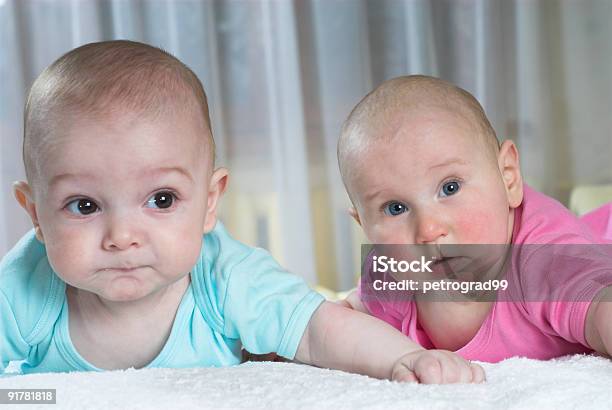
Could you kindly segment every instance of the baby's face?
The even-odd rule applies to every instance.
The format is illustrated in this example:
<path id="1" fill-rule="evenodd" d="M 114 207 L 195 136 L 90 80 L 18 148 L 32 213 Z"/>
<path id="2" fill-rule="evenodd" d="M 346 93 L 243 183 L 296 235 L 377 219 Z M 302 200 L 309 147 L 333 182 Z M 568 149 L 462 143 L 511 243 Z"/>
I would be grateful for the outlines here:
<path id="1" fill-rule="evenodd" d="M 391 131 L 395 136 L 389 141 L 375 145 L 359 157 L 354 174 L 348 184 L 354 204 L 357 218 L 371 243 L 388 244 L 503 244 L 510 242 L 512 227 L 511 208 L 517 205 L 509 198 L 496 154 L 487 150 L 483 142 L 475 134 L 476 130 L 460 117 L 453 113 L 432 110 L 407 114 Z"/>
<path id="2" fill-rule="evenodd" d="M 45 152 L 40 175 L 34 187 L 37 215 L 51 265 L 63 280 L 72 286 L 92 292 L 107 300 L 120 301 L 136 300 L 153 293 L 185 276 L 195 264 L 200 251 L 207 213 L 208 192 L 211 175 L 210 156 L 201 135 L 204 131 L 188 118 L 165 118 L 155 121 L 141 119 L 134 116 L 114 116 L 103 120 L 83 119 L 73 125 L 61 136 L 57 136 Z"/>

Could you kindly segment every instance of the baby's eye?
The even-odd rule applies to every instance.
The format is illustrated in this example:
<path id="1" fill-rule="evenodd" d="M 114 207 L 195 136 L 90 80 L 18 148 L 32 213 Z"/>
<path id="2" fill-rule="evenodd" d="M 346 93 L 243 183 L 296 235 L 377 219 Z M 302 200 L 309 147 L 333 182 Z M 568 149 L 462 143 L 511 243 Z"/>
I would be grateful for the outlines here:
<path id="1" fill-rule="evenodd" d="M 168 191 L 162 191 L 155 194 L 149 198 L 146 204 L 147 208 L 151 208 L 166 209 L 171 207 L 174 202 L 175 198 L 174 194 Z"/>
<path id="2" fill-rule="evenodd" d="M 98 205 L 92 200 L 87 198 L 77 199 L 72 201 L 66 205 L 65 209 L 72 213 L 76 215 L 89 215 L 95 213 L 99 209 Z"/>
<path id="3" fill-rule="evenodd" d="M 396 216 L 406 212 L 407 208 L 405 205 L 399 202 L 390 202 L 384 206 L 384 213 L 389 216 Z"/>
<path id="4" fill-rule="evenodd" d="M 460 183 L 457 181 L 452 181 L 445 183 L 442 187 L 441 192 L 442 196 L 450 196 L 456 194 L 460 189 Z"/>

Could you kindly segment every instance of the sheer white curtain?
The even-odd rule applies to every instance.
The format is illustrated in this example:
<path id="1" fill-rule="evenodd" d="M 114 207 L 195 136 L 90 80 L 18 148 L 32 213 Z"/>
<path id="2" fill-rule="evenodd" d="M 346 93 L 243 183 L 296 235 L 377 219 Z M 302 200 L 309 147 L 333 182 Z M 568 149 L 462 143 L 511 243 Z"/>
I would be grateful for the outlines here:
<path id="1" fill-rule="evenodd" d="M 349 204 L 336 167 L 335 146 L 341 123 L 355 103 L 373 87 L 392 76 L 413 73 L 431 74 L 450 80 L 470 91 L 481 101 L 501 139 L 513 138 L 519 145 L 526 182 L 564 201 L 574 184 L 612 183 L 612 26 L 612 3 L 608 0 L 292 0 L 160 1 L 0 0 L 0 256 L 4 255 L 31 224 L 12 198 L 11 181 L 24 178 L 20 152 L 23 102 L 29 85 L 43 68 L 66 51 L 87 42 L 119 38 L 133 39 L 159 46 L 176 55 L 198 74 L 209 95 L 219 165 L 228 166 L 232 175 L 229 192 L 222 203 L 222 218 L 236 237 L 251 244 L 266 247 L 289 269 L 329 288 L 346 289 L 354 284 L 363 237 L 346 212 Z"/>

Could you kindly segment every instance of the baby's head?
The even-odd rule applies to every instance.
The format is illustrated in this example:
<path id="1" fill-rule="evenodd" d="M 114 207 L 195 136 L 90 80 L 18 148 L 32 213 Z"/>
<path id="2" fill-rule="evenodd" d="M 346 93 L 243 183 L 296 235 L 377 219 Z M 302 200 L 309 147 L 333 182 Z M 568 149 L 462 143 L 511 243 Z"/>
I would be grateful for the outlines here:
<path id="1" fill-rule="evenodd" d="M 522 201 L 523 192 L 517 149 L 510 140 L 499 145 L 495 133 L 476 99 L 466 91 L 439 79 L 423 76 L 408 76 L 389 80 L 367 95 L 353 110 L 344 124 L 338 144 L 338 159 L 343 181 L 353 204 L 351 213 L 364 230 L 371 243 L 416 244 L 501 244 L 510 242 L 514 220 L 514 210 Z"/>
<path id="2" fill-rule="evenodd" d="M 15 183 L 15 197 L 31 217 L 39 240 L 45 243 L 50 264 L 62 279 L 72 286 L 95 293 L 109 300 L 134 300 L 155 292 L 188 274 L 199 256 L 203 233 L 210 231 L 216 222 L 216 204 L 225 187 L 227 173 L 224 169 L 214 170 L 214 147 L 205 92 L 195 74 L 176 58 L 157 48 L 130 41 L 111 41 L 85 45 L 67 53 L 46 69 L 33 84 L 26 104 L 24 120 L 24 158 L 27 180 Z"/>

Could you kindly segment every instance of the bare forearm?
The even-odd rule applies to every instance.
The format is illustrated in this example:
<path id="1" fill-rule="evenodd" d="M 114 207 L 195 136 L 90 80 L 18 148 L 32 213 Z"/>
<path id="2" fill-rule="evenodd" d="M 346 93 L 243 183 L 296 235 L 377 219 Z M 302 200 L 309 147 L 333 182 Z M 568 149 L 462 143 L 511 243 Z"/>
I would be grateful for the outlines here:
<path id="1" fill-rule="evenodd" d="M 402 356 L 410 352 L 424 349 L 386 323 L 365 314 L 335 304 L 324 302 L 313 316 L 298 349 L 296 360 L 322 367 L 334 368 L 368 375 L 379 378 L 390 378 L 394 363 Z"/>

